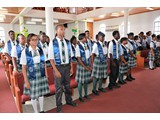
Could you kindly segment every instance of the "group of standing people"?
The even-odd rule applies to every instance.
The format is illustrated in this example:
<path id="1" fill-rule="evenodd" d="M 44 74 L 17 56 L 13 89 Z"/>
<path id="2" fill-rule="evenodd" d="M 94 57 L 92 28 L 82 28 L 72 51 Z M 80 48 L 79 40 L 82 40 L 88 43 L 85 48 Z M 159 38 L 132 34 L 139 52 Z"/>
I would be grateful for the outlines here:
<path id="1" fill-rule="evenodd" d="M 73 72 L 73 62 L 77 62 L 76 76 L 75 79 L 78 84 L 79 99 L 81 102 L 85 102 L 85 99 L 91 99 L 88 95 L 88 84 L 93 80 L 93 86 L 92 93 L 97 96 L 98 96 L 100 92 L 106 92 L 106 88 L 103 88 L 103 80 L 106 80 L 109 75 L 109 83 L 108 87 L 111 91 L 115 87 L 120 89 L 120 84 L 127 84 L 126 80 L 129 81 L 136 80 L 132 75 L 132 70 L 136 65 L 136 52 L 138 48 L 135 38 L 134 33 L 129 33 L 127 37 L 122 37 L 120 40 L 120 35 L 119 31 L 113 31 L 112 35 L 114 39 L 109 42 L 105 41 L 105 34 L 99 31 L 96 36 L 96 40 L 91 40 L 89 30 L 79 34 L 78 39 L 74 36 L 69 40 L 65 39 L 64 35 L 65 33 L 65 27 L 62 25 L 56 25 L 56 35 L 54 39 L 50 41 L 48 36 L 43 32 L 41 31 L 39 35 L 31 33 L 27 36 L 27 41 L 22 33 L 18 35 L 18 40 L 15 40 L 15 35 L 14 31 L 9 31 L 10 40 L 4 45 L 3 53 L 11 58 L 11 63 L 14 67 L 14 71 L 23 73 L 25 83 L 24 84 L 24 94 L 29 95 L 31 99 L 32 107 L 33 105 L 34 112 L 38 113 L 37 105 L 37 101 L 39 101 L 40 108 L 40 112 L 43 113 L 44 96 L 49 93 L 48 78 L 47 67 L 52 65 L 55 84 L 56 92 L 56 98 L 57 112 L 62 112 L 62 97 L 63 91 L 65 94 L 66 105 L 67 104 L 74 107 L 78 105 L 73 101 L 71 96 L 70 81 L 70 76 Z M 155 39 L 155 35 L 153 33 L 150 45 L 151 51 L 149 55 L 151 56 L 150 59 L 156 56 L 154 43 Z M 84 95 L 82 95 L 82 88 L 84 88 Z M 124 80 L 124 75 L 128 76 Z M 140 39 L 139 35 L 136 39 Z"/>

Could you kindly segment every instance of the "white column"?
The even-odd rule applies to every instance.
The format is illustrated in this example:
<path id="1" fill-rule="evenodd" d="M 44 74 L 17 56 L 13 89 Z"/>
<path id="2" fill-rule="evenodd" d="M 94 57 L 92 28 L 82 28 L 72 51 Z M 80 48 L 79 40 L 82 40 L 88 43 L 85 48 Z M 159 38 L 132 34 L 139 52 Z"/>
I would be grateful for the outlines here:
<path id="1" fill-rule="evenodd" d="M 128 30 L 128 21 L 129 11 L 130 10 L 126 9 L 124 11 L 124 36 L 127 36 Z"/>
<path id="2" fill-rule="evenodd" d="M 50 40 L 54 40 L 53 39 L 55 35 L 54 29 L 55 30 L 53 22 L 53 7 L 45 7 L 45 13 L 46 27 L 46 34 L 49 36 Z"/>
<path id="3" fill-rule="evenodd" d="M 19 23 L 20 29 L 20 33 L 24 34 L 23 29 L 24 31 L 24 20 L 23 16 L 19 16 Z"/>

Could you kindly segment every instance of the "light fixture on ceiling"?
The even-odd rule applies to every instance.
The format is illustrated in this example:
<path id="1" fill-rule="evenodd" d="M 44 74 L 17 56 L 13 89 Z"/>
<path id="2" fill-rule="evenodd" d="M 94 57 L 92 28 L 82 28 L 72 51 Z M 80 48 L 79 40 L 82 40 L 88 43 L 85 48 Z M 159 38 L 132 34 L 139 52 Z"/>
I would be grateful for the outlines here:
<path id="1" fill-rule="evenodd" d="M 36 22 L 32 21 L 26 21 L 26 24 L 36 24 Z"/>
<path id="2" fill-rule="evenodd" d="M 46 23 L 44 22 L 42 22 L 42 25 L 46 25 Z"/>
<path id="3" fill-rule="evenodd" d="M 5 18 L 7 17 L 3 14 L 0 14 L 0 18 L 3 17 L 1 18 Z"/>
<path id="4" fill-rule="evenodd" d="M 104 15 L 100 15 L 99 18 L 104 18 L 106 16 Z"/>
<path id="5" fill-rule="evenodd" d="M 54 23 L 58 23 L 59 21 L 56 19 L 53 20 Z"/>
<path id="6" fill-rule="evenodd" d="M 31 18 L 31 21 L 38 22 L 42 22 L 44 20 L 36 18 Z"/>
<path id="7" fill-rule="evenodd" d="M 119 13 L 112 13 L 111 16 L 115 16 L 116 17 L 120 15 Z"/>
<path id="8" fill-rule="evenodd" d="M 155 10 L 151 7 L 146 7 L 147 10 Z"/>
<path id="9" fill-rule="evenodd" d="M 4 21 L 4 18 L 2 17 L 0 17 L 0 21 Z"/>
<path id="10" fill-rule="evenodd" d="M 93 18 L 89 18 L 82 21 L 89 22 L 94 22 L 94 19 Z"/>

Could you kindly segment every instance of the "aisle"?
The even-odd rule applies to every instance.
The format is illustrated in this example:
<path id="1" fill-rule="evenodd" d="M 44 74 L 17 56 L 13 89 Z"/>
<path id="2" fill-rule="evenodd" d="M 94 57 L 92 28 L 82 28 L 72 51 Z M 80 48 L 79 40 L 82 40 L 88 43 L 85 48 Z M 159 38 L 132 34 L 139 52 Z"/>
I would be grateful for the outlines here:
<path id="1" fill-rule="evenodd" d="M 84 103 L 80 103 L 77 99 L 76 102 L 78 103 L 78 107 L 73 108 L 67 105 L 63 105 L 63 112 L 66 113 L 100 113 L 98 112 L 107 113 L 105 112 L 112 113 L 114 112 L 119 113 L 147 113 L 151 112 L 151 113 L 155 112 L 156 113 L 160 112 L 160 68 L 156 68 L 158 69 L 152 71 L 147 69 L 138 69 L 134 70 L 134 77 L 136 77 L 136 80 L 128 83 L 127 85 L 123 85 L 120 89 L 115 89 L 112 91 L 107 90 L 106 94 L 102 93 L 98 96 L 91 95 L 89 96 L 93 99 L 91 101 L 87 101 Z M 53 109 L 49 111 L 48 112 L 48 113 L 57 112 L 55 111 L 57 110 Z"/>
<path id="2" fill-rule="evenodd" d="M 11 90 L 9 86 L 9 84 L 6 78 L 5 71 L 4 73 L 4 68 L 1 60 L 0 63 L 0 104 L 1 102 L 0 107 L 0 113 L 17 113 L 18 111 L 16 106 L 15 101 L 11 92 Z"/>

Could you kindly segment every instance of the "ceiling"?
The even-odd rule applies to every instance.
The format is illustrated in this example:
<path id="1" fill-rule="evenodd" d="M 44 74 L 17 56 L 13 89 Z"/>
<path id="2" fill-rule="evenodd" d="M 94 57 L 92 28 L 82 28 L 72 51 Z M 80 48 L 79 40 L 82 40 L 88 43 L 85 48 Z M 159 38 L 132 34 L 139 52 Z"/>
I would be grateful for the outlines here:
<path id="1" fill-rule="evenodd" d="M 53 10 L 53 12 L 63 13 L 74 14 L 81 15 L 79 14 L 90 12 L 88 11 L 92 11 L 97 9 L 101 9 L 103 7 L 75 7 L 77 8 L 73 7 L 54 7 Z M 4 8 L 0 8 L 0 16 L 1 14 L 5 15 L 4 21 L 0 21 L 0 23 L 8 23 L 8 24 L 12 22 L 14 18 L 18 16 L 18 14 L 19 14 L 23 11 L 24 7 L 2 7 Z M 124 11 L 118 11 L 120 12 L 116 12 L 117 16 L 112 16 L 111 14 L 113 13 L 106 14 L 99 16 L 98 16 L 91 18 L 86 18 L 88 19 L 92 19 L 94 21 L 98 21 L 102 20 L 115 18 L 124 16 Z M 136 8 L 132 8 L 129 12 L 129 15 L 133 15 L 142 13 L 156 11 L 156 10 L 160 10 L 160 7 L 152 7 L 153 10 L 146 9 L 145 7 L 140 7 Z M 71 22 L 71 20 L 59 19 L 58 20 L 58 24 L 62 24 L 66 23 Z M 30 10 L 45 11 L 45 7 L 34 7 Z M 28 21 L 32 18 L 30 17 L 25 17 L 24 15 L 24 22 Z M 43 19 L 44 22 L 45 20 L 45 16 L 41 19 Z M 17 24 L 19 24 L 19 21 L 14 22 Z M 114 8 L 109 8 L 108 6 L 108 9 L 112 9 Z M 41 24 L 43 23 L 39 23 L 37 24 Z"/>

